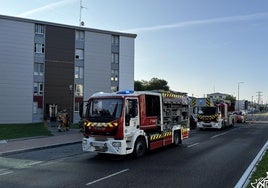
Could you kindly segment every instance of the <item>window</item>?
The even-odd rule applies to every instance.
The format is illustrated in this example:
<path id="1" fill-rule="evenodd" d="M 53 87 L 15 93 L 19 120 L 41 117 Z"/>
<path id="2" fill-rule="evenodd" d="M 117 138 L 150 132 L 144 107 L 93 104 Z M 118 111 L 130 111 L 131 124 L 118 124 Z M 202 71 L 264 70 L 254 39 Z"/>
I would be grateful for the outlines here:
<path id="1" fill-rule="evenodd" d="M 80 104 L 80 102 L 75 102 L 74 112 L 79 112 Z"/>
<path id="2" fill-rule="evenodd" d="M 33 114 L 37 114 L 38 104 L 38 102 L 33 102 Z"/>
<path id="3" fill-rule="evenodd" d="M 35 44 L 34 52 L 37 53 L 44 53 L 45 49 L 45 45 L 44 44 L 36 43 Z"/>
<path id="4" fill-rule="evenodd" d="M 77 78 L 82 79 L 83 77 L 83 69 L 85 68 L 76 66 L 75 69 L 75 78 Z"/>
<path id="5" fill-rule="evenodd" d="M 145 97 L 146 103 L 146 116 L 158 116 L 159 118 L 160 112 L 160 100 L 159 96 L 150 95 L 146 95 Z"/>
<path id="6" fill-rule="evenodd" d="M 112 35 L 112 44 L 115 45 L 119 45 L 119 36 L 117 35 Z"/>
<path id="7" fill-rule="evenodd" d="M 111 81 L 118 81 L 118 70 L 111 70 Z"/>
<path id="8" fill-rule="evenodd" d="M 75 96 L 83 96 L 83 85 L 81 84 L 75 84 Z"/>
<path id="9" fill-rule="evenodd" d="M 43 76 L 44 72 L 44 64 L 42 63 L 34 63 L 34 75 L 36 75 Z"/>
<path id="10" fill-rule="evenodd" d="M 44 25 L 40 24 L 35 24 L 35 33 L 38 34 L 44 34 Z"/>
<path id="11" fill-rule="evenodd" d="M 74 36 L 76 36 L 76 40 L 78 40 L 83 41 L 84 39 L 84 32 L 82 31 L 76 31 L 76 35 Z"/>
<path id="12" fill-rule="evenodd" d="M 118 91 L 118 86 L 112 86 L 111 89 L 112 92 L 114 92 Z"/>
<path id="13" fill-rule="evenodd" d="M 116 76 L 111 76 L 111 81 L 118 81 L 118 77 Z"/>
<path id="14" fill-rule="evenodd" d="M 34 83 L 34 95 L 43 95 L 43 83 L 35 82 Z"/>
<path id="15" fill-rule="evenodd" d="M 117 63 L 118 65 L 119 61 L 119 54 L 117 53 L 112 53 L 112 63 Z"/>
<path id="16" fill-rule="evenodd" d="M 76 49 L 75 52 L 75 59 L 79 59 L 80 60 L 84 59 L 84 50 L 82 49 Z"/>

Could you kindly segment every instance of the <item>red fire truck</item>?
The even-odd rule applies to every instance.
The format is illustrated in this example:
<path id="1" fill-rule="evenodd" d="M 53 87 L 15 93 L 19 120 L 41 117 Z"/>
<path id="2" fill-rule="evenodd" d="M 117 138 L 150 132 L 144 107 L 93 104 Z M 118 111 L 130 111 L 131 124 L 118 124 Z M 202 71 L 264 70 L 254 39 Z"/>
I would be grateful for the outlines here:
<path id="1" fill-rule="evenodd" d="M 144 155 L 146 151 L 151 150 L 173 144 L 177 145 L 181 143 L 183 139 L 188 138 L 189 134 L 188 101 L 187 95 L 176 92 L 146 91 L 131 91 L 127 90 L 114 93 L 97 93 L 92 95 L 87 102 L 80 106 L 80 116 L 82 116 L 84 123 L 84 136 L 82 144 L 83 151 L 87 151 L 101 153 L 122 155 L 133 154 L 137 157 Z M 85 113 L 82 112 L 85 107 Z"/>
<path id="2" fill-rule="evenodd" d="M 197 120 L 198 118 L 197 126 L 198 128 L 203 129 L 213 128 L 216 129 L 221 129 L 227 126 L 234 126 L 235 121 L 235 117 L 232 113 L 228 111 L 228 104 L 224 102 L 221 102 L 221 103 L 213 105 L 214 106 L 208 106 L 200 107 L 198 111 Z"/>

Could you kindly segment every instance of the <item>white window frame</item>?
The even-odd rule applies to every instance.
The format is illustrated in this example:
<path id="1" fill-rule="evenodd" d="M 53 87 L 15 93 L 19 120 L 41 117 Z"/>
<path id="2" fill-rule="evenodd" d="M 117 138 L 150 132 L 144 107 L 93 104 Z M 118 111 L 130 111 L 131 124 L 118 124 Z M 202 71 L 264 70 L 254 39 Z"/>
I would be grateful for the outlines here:
<path id="1" fill-rule="evenodd" d="M 38 34 L 44 34 L 45 33 L 45 29 L 44 25 L 40 24 L 35 24 L 35 33 Z"/>
<path id="2" fill-rule="evenodd" d="M 44 84 L 40 82 L 34 82 L 33 91 L 35 96 L 39 95 L 43 95 L 44 88 Z"/>
<path id="3" fill-rule="evenodd" d="M 84 77 L 84 67 L 82 67 L 76 66 L 75 69 L 75 78 L 79 79 L 83 79 Z"/>
<path id="4" fill-rule="evenodd" d="M 112 44 L 115 45 L 119 45 L 119 35 L 112 35 Z"/>
<path id="5" fill-rule="evenodd" d="M 35 45 L 34 52 L 37 53 L 42 53 L 42 55 L 45 51 L 45 45 L 41 43 L 35 43 Z"/>
<path id="6" fill-rule="evenodd" d="M 44 64 L 43 63 L 39 63 L 35 62 L 34 65 L 34 75 L 36 75 L 43 76 L 44 74 Z"/>
<path id="7" fill-rule="evenodd" d="M 75 33 L 76 40 L 83 41 L 84 41 L 85 38 L 84 31 L 82 31 L 76 30 L 76 35 Z"/>
<path id="8" fill-rule="evenodd" d="M 118 64 L 119 62 L 119 54 L 117 53 L 112 53 L 112 63 Z"/>
<path id="9" fill-rule="evenodd" d="M 37 114 L 38 106 L 38 102 L 33 102 L 33 114 Z"/>
<path id="10" fill-rule="evenodd" d="M 84 96 L 83 95 L 83 85 L 81 84 L 75 84 L 75 96 L 80 97 Z"/>

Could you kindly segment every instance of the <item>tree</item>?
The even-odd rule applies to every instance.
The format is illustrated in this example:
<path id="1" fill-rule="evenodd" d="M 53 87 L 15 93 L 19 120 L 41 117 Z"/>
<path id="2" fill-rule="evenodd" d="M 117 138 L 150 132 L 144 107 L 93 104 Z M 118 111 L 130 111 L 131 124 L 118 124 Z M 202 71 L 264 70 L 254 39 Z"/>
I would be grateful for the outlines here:
<path id="1" fill-rule="evenodd" d="M 229 100 L 231 103 L 229 107 L 228 106 L 228 111 L 235 111 L 235 107 L 236 99 L 234 96 L 228 95 L 227 95 L 225 99 L 225 100 Z"/>
<path id="2" fill-rule="evenodd" d="M 135 81 L 134 84 L 134 89 L 138 91 L 138 90 L 142 91 L 147 90 L 163 90 L 168 91 L 170 89 L 168 85 L 168 82 L 165 80 L 163 79 L 153 78 L 149 81 L 143 81 L 145 80 L 139 81 Z"/>
<path id="3" fill-rule="evenodd" d="M 225 99 L 228 100 L 232 101 L 230 102 L 235 102 L 236 101 L 236 97 L 229 95 L 227 95 Z"/>
<path id="4" fill-rule="evenodd" d="M 134 90 L 139 91 L 144 91 L 145 89 L 145 87 L 144 82 L 140 81 L 135 81 L 134 84 Z"/>

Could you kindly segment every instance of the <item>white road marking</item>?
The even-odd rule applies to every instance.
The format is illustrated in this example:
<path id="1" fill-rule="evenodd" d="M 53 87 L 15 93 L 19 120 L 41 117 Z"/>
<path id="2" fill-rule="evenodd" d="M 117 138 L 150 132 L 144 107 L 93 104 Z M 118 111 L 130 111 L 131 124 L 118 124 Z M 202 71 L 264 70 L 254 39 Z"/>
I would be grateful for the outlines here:
<path id="1" fill-rule="evenodd" d="M 45 162 L 39 165 L 42 166 L 46 166 L 51 165 L 57 163 L 63 162 L 65 159 L 55 159 L 57 160 L 53 160 Z"/>
<path id="2" fill-rule="evenodd" d="M 222 133 L 212 136 L 211 139 L 213 139 L 220 136 L 227 134 L 229 132 L 226 132 Z"/>
<path id="3" fill-rule="evenodd" d="M 42 161 L 35 161 L 37 162 L 32 162 L 27 165 L 31 166 L 43 163 Z"/>
<path id="4" fill-rule="evenodd" d="M 92 185 L 93 184 L 101 181 L 109 178 L 117 175 L 125 172 L 129 170 L 130 169 L 125 169 L 123 170 L 112 174 L 99 179 L 93 181 L 86 184 L 88 187 L 88 185 Z"/>
<path id="5" fill-rule="evenodd" d="M 18 169 L 28 168 L 34 165 L 42 163 L 43 161 L 30 160 L 26 159 L 20 159 L 4 157 L 0 157 L 0 163 L 2 167 L 4 167 Z"/>
<path id="6" fill-rule="evenodd" d="M 201 143 L 196 143 L 189 145 L 188 148 L 193 147 L 200 144 Z"/>
<path id="7" fill-rule="evenodd" d="M 7 170 L 8 171 L 4 171 L 0 173 L 0 177 L 1 176 L 13 173 L 13 171 Z"/>

